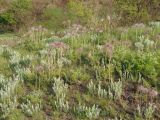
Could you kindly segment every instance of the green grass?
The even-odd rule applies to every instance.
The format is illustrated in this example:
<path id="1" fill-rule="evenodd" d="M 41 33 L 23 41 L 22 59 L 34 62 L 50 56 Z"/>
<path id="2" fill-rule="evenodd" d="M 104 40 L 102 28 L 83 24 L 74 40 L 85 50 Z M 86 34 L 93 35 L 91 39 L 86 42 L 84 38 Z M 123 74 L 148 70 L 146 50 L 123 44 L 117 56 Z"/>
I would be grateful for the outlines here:
<path id="1" fill-rule="evenodd" d="M 90 120 L 117 119 L 133 120 L 136 119 L 148 119 L 145 114 L 149 107 L 151 116 L 149 119 L 160 119 L 156 114 L 160 112 L 159 109 L 154 110 L 153 104 L 158 108 L 160 108 L 159 103 L 159 96 L 151 97 L 149 93 L 143 93 L 143 91 L 138 91 L 136 87 L 141 85 L 151 92 L 151 91 L 155 91 L 159 93 L 160 63 L 160 47 L 149 46 L 144 42 L 148 37 L 150 41 L 154 41 L 158 40 L 156 37 L 160 31 L 158 28 L 149 28 L 152 32 L 145 34 L 148 30 L 148 26 L 146 29 L 126 28 L 126 32 L 121 31 L 119 28 L 109 32 L 105 31 L 101 33 L 92 32 L 83 34 L 78 36 L 72 36 L 67 38 L 59 37 L 57 40 L 58 34 L 56 37 L 51 35 L 50 32 L 42 35 L 43 31 L 35 32 L 31 32 L 29 36 L 23 37 L 20 44 L 15 44 L 15 46 L 9 46 L 6 48 L 1 47 L 2 52 L 0 52 L 0 75 L 3 75 L 8 82 L 2 84 L 0 83 L 0 87 L 7 93 L 6 87 L 2 86 L 7 85 L 11 88 L 9 83 L 14 84 L 15 81 L 18 80 L 14 88 L 7 98 L 4 99 L 0 98 L 0 102 L 2 107 L 8 104 L 8 113 L 4 107 L 4 111 L 0 110 L 0 119 L 10 120 L 11 119 L 42 120 L 49 118 L 57 120 L 61 119 L 82 120 Z M 0 39 L 6 40 L 10 42 L 11 39 L 17 40 L 15 34 L 0 34 Z M 140 42 L 139 37 L 143 35 L 146 38 L 138 44 L 142 44 L 143 50 L 135 46 L 135 43 Z M 138 104 L 140 107 L 140 116 L 138 113 Z M 59 48 L 51 48 L 51 45 L 55 47 L 61 47 Z M 126 45 L 126 40 L 130 44 Z M 14 106 L 9 106 L 11 103 Z M 15 98 L 18 101 L 14 101 Z"/>

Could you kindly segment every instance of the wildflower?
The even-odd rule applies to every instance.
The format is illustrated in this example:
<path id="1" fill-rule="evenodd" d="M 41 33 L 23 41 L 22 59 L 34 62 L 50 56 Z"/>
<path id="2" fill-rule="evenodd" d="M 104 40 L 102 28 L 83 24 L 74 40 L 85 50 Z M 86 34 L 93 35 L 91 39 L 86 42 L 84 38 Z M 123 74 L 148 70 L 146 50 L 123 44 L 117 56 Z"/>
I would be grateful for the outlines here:
<path id="1" fill-rule="evenodd" d="M 39 65 L 35 67 L 36 72 L 40 73 L 41 72 L 45 69 L 44 68 L 42 65 Z"/>
<path id="2" fill-rule="evenodd" d="M 56 49 L 60 48 L 64 49 L 68 49 L 70 47 L 68 45 L 62 42 L 56 41 L 57 42 L 53 42 L 48 45 L 53 48 L 58 48 Z"/>
<path id="3" fill-rule="evenodd" d="M 147 94 L 148 93 L 148 89 L 141 85 L 137 87 L 138 92 L 142 92 L 140 93 Z"/>
<path id="4" fill-rule="evenodd" d="M 64 31 L 65 37 L 69 37 L 78 36 L 84 33 L 88 32 L 87 28 L 78 24 L 73 24 L 73 25 L 68 28 L 68 29 Z"/>
<path id="5" fill-rule="evenodd" d="M 108 43 L 104 45 L 103 48 L 104 52 L 110 57 L 108 58 L 112 58 L 114 47 L 111 43 Z"/>
<path id="6" fill-rule="evenodd" d="M 157 96 L 158 96 L 158 92 L 156 90 L 150 89 L 148 93 L 149 97 L 154 98 Z"/>
<path id="7" fill-rule="evenodd" d="M 142 23 L 137 23 L 132 26 L 134 28 L 144 28 L 146 26 Z"/>
<path id="8" fill-rule="evenodd" d="M 77 53 L 81 54 L 84 50 L 84 49 L 85 48 L 81 47 L 76 50 L 77 52 Z"/>
<path id="9" fill-rule="evenodd" d="M 156 90 L 147 88 L 141 85 L 137 87 L 137 91 L 144 94 L 147 94 L 149 98 L 156 98 L 154 97 L 158 96 L 158 92 Z"/>

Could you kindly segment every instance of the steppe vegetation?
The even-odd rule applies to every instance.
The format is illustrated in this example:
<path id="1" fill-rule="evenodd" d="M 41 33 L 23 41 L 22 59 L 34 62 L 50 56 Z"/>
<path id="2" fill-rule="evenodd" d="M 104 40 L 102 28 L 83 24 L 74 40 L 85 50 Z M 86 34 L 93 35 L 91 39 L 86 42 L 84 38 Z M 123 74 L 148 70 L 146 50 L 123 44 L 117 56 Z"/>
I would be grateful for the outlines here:
<path id="1" fill-rule="evenodd" d="M 0 0 L 0 120 L 159 120 L 160 118 L 160 36 L 160 14 L 156 11 L 160 11 L 160 4 L 159 0 L 103 0 L 12 0 Z"/>

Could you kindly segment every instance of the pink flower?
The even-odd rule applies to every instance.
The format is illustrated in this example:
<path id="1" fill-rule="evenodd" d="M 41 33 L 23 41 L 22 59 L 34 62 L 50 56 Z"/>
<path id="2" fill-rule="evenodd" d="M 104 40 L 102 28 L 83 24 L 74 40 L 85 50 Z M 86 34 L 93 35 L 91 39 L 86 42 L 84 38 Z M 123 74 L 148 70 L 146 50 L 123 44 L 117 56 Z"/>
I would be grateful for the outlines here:
<path id="1" fill-rule="evenodd" d="M 57 42 L 53 42 L 48 45 L 53 48 L 58 48 L 56 49 L 60 48 L 64 49 L 68 49 L 70 47 L 68 45 L 62 42 L 56 41 Z"/>
<path id="2" fill-rule="evenodd" d="M 106 54 L 111 58 L 113 54 L 114 46 L 110 43 L 105 43 L 107 44 L 103 45 L 103 49 Z"/>
<path id="3" fill-rule="evenodd" d="M 40 73 L 41 72 L 44 70 L 44 66 L 40 65 L 39 65 L 35 67 L 36 72 Z"/>
<path id="4" fill-rule="evenodd" d="M 84 49 L 85 48 L 81 47 L 77 49 L 77 53 L 81 54 L 84 50 Z"/>

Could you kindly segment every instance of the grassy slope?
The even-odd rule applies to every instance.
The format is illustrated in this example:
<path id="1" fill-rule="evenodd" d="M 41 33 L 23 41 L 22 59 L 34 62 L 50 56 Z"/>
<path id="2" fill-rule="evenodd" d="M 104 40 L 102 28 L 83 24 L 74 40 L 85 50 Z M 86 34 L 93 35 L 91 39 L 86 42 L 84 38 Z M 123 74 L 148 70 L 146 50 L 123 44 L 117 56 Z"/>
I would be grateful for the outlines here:
<path id="1" fill-rule="evenodd" d="M 154 113 L 153 118 L 160 119 L 159 112 L 160 105 L 159 96 L 152 100 L 148 98 L 146 94 L 138 93 L 134 87 L 135 83 L 137 85 L 142 84 L 137 82 L 136 77 L 134 77 L 132 81 L 130 78 L 123 80 L 123 89 L 122 94 L 120 98 L 115 100 L 101 97 L 99 98 L 96 92 L 91 94 L 87 87 L 92 78 L 94 84 L 98 86 L 100 80 L 102 84 L 102 88 L 106 88 L 110 84 L 109 79 L 109 68 L 108 57 L 107 57 L 97 49 L 98 45 L 102 45 L 106 43 L 112 43 L 115 47 L 113 56 L 113 60 L 111 63 L 111 70 L 112 78 L 115 82 L 120 78 L 115 71 L 114 71 L 117 67 L 114 60 L 117 60 L 117 65 L 120 60 L 118 59 L 127 60 L 134 63 L 127 57 L 131 57 L 130 55 L 136 56 L 137 52 L 137 48 L 136 50 L 134 44 L 138 39 L 139 35 L 143 34 L 153 40 L 157 43 L 157 49 L 153 48 L 150 50 L 151 54 L 155 52 L 156 57 L 160 60 L 159 56 L 160 49 L 159 51 L 160 39 L 157 38 L 160 32 L 160 28 L 153 29 L 149 28 L 141 29 L 135 29 L 129 28 L 128 32 L 124 32 L 125 28 L 115 30 L 111 33 L 106 32 L 98 34 L 97 38 L 94 33 L 87 34 L 82 36 L 78 38 L 72 38 L 61 40 L 69 45 L 70 49 L 64 53 L 64 57 L 72 62 L 70 65 L 63 66 L 61 70 L 57 67 L 57 63 L 55 64 L 51 64 L 51 69 L 44 71 L 37 75 L 33 67 L 39 65 L 38 59 L 32 61 L 30 66 L 32 73 L 27 74 L 24 79 L 25 82 L 20 84 L 16 91 L 18 96 L 18 105 L 25 103 L 26 99 L 30 99 L 33 103 L 38 103 L 38 101 L 41 101 L 43 107 L 39 113 L 35 113 L 32 117 L 28 117 L 19 107 L 15 108 L 16 114 L 14 111 L 10 113 L 8 119 L 31 119 L 35 120 L 49 118 L 54 120 L 77 119 L 88 119 L 85 114 L 77 115 L 78 113 L 73 112 L 73 106 L 77 107 L 79 102 L 87 106 L 98 105 L 101 110 L 99 117 L 97 119 L 101 120 L 102 119 L 116 118 L 121 119 L 120 118 L 129 120 L 134 119 L 140 120 L 145 117 L 142 112 L 142 116 L 138 116 L 136 110 L 139 104 L 144 110 L 148 105 L 151 101 L 157 107 Z M 56 100 L 52 87 L 54 82 L 53 77 L 57 77 L 59 76 L 69 85 L 66 100 L 69 101 L 70 110 L 68 112 L 62 111 L 57 110 L 54 104 Z M 36 56 L 40 50 L 43 50 L 45 45 L 41 42 L 31 41 L 27 42 L 25 41 L 20 44 L 16 44 L 12 49 L 21 53 L 22 56 L 31 55 Z M 142 68 L 141 71 L 144 75 L 145 79 L 143 82 L 144 86 L 158 88 L 160 88 L 159 78 L 157 75 L 156 77 L 148 74 L 152 70 L 147 70 L 143 72 Z M 13 73 L 8 66 L 9 62 L 5 58 L 1 56 L 0 59 L 0 73 L 8 76 Z M 14 35 L 10 34 L 0 35 L 0 45 L 4 43 L 12 47 L 13 43 Z M 33 95 L 34 91 L 42 92 L 42 95 L 39 97 Z M 145 64 L 148 69 L 152 69 L 153 66 L 150 62 Z M 102 59 L 104 59 L 104 66 L 99 64 Z M 155 72 L 158 73 L 159 67 L 158 65 Z M 134 60 L 139 59 L 143 64 L 143 59 L 137 58 Z M 124 42 L 126 39 L 128 43 L 126 46 Z M 41 88 L 37 88 L 37 84 L 39 84 Z M 80 48 L 84 48 L 81 53 Z M 99 71 L 98 75 L 97 76 L 96 71 Z M 37 83 L 37 77 L 40 80 Z M 44 60 L 51 59 L 49 58 L 45 58 Z M 52 37 L 52 40 L 57 38 Z M 154 86 L 155 81 L 157 86 Z M 136 63 L 139 65 L 142 63 Z M 105 65 L 105 71 L 103 69 Z M 95 37 L 95 39 L 91 38 Z"/>

